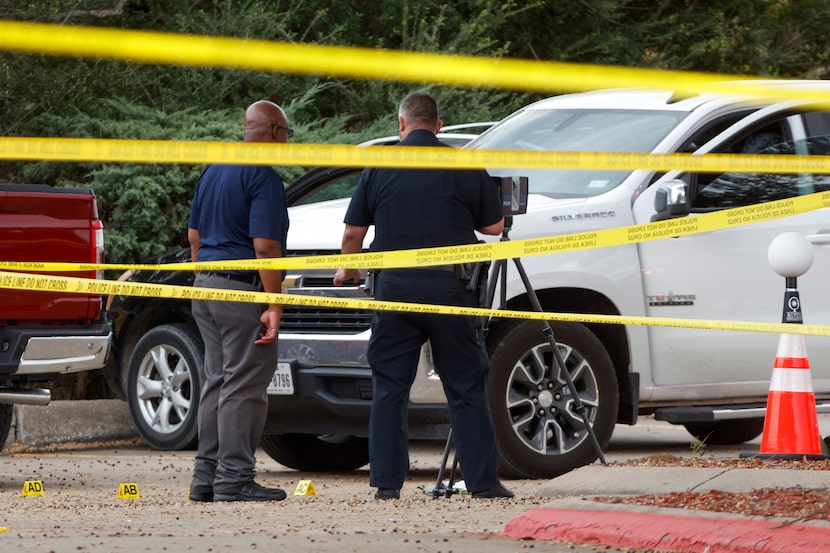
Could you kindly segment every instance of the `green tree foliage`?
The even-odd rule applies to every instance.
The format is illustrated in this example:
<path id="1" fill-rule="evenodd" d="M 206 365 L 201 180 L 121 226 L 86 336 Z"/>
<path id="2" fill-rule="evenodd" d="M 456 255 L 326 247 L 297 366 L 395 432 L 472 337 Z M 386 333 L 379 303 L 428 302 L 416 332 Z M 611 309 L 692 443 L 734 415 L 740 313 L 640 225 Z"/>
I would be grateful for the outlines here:
<path id="1" fill-rule="evenodd" d="M 92 186 L 98 199 L 100 217 L 105 222 L 108 259 L 113 262 L 126 262 L 143 259 L 163 253 L 172 245 L 183 245 L 189 201 L 193 193 L 192 187 L 202 168 L 196 166 L 148 164 L 55 163 L 46 161 L 26 165 L 22 172 L 25 182 L 59 183 L 68 186 Z M 239 140 L 242 114 L 225 111 L 202 112 L 193 108 L 167 113 L 151 108 L 114 100 L 97 100 L 94 116 L 82 112 L 70 117 L 44 113 L 32 122 L 32 126 L 52 129 L 56 135 L 90 138 L 123 138 L 177 140 Z"/>
<path id="2" fill-rule="evenodd" d="M 284 41 L 433 52 L 676 69 L 765 76 L 823 78 L 828 70 L 830 15 L 825 0 L 579 0 L 349 0 L 57 0 L 46 2 L 0 0 L 0 18 L 77 25 L 86 25 Z M 0 134 L 7 136 L 55 136 L 204 140 L 239 140 L 243 108 L 256 99 L 269 98 L 285 107 L 300 143 L 352 143 L 397 132 L 395 113 L 398 101 L 418 84 L 210 68 L 127 63 L 118 61 L 0 52 Z M 106 228 L 109 260 L 130 263 L 182 246 L 190 198 L 201 167 L 142 164 L 50 163 L 0 163 L 0 175 L 6 181 L 89 186 L 96 191 Z M 445 124 L 499 119 L 539 95 L 425 84 L 441 103 Z M 278 168 L 289 183 L 305 168 Z"/>
<path id="3" fill-rule="evenodd" d="M 189 208 L 196 182 L 204 167 L 191 165 L 112 163 L 72 163 L 44 161 L 23 165 L 22 176 L 25 182 L 58 183 L 63 186 L 88 186 L 93 188 L 98 200 L 100 216 L 105 223 L 107 255 L 109 262 L 130 263 L 154 257 L 173 249 L 187 246 L 186 231 Z M 169 112 L 116 100 L 98 100 L 94 116 L 79 113 L 70 117 L 44 113 L 32 122 L 32 127 L 50 129 L 57 135 L 88 138 L 118 138 L 205 141 L 238 141 L 242 138 L 243 108 L 203 111 L 192 108 Z M 311 124 L 301 124 L 296 127 L 312 142 L 325 143 L 324 137 L 335 135 L 350 137 L 341 133 L 345 118 L 335 118 Z M 313 98 L 316 89 L 312 88 L 297 99 L 284 104 L 288 114 L 300 110 Z M 288 167 L 279 169 L 286 182 L 291 182 L 308 168 Z"/>
<path id="4" fill-rule="evenodd" d="M 651 67 L 790 78 L 819 78 L 824 74 L 830 45 L 826 31 L 830 18 L 826 2 L 819 0 L 731 0 L 719 2 L 709 2 L 694 0 L 631 0 L 625 10 L 630 22 L 636 23 L 639 33 L 640 65 Z"/>

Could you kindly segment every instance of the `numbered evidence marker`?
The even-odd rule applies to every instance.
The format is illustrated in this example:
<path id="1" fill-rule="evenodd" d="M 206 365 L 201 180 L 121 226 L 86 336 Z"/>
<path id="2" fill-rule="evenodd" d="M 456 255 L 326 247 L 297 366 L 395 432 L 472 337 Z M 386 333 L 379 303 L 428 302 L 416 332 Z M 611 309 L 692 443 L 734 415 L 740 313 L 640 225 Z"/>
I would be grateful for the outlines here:
<path id="1" fill-rule="evenodd" d="M 301 480 L 298 484 L 296 489 L 294 493 L 295 496 L 306 496 L 317 495 L 313 484 L 311 480 Z"/>
<path id="2" fill-rule="evenodd" d="M 32 481 L 25 481 L 23 485 L 22 496 L 44 496 L 44 490 L 42 482 L 38 480 L 34 480 Z"/>
<path id="3" fill-rule="evenodd" d="M 140 497 L 138 487 L 136 483 L 123 483 L 119 485 L 118 494 L 118 499 L 139 499 Z"/>

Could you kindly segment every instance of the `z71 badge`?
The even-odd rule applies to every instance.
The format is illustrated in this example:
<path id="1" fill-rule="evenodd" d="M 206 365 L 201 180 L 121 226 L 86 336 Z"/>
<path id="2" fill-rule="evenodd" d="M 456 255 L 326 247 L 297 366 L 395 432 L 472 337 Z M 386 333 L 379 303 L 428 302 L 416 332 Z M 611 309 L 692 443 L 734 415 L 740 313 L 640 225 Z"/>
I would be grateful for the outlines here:
<path id="1" fill-rule="evenodd" d="M 684 306 L 693 305 L 696 298 L 696 294 L 675 294 L 671 292 L 667 295 L 650 295 L 646 296 L 648 301 L 649 306 Z"/>

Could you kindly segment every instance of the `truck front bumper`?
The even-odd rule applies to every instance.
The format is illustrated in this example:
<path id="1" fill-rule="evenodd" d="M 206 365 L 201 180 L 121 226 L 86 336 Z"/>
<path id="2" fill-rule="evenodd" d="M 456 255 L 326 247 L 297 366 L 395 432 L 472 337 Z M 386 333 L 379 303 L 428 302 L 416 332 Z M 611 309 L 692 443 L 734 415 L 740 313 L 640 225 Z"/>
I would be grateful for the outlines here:
<path id="1" fill-rule="evenodd" d="M 294 393 L 290 395 L 270 395 L 268 420 L 265 433 L 344 434 L 366 437 L 372 398 L 372 378 L 366 355 L 369 331 L 357 334 L 345 335 L 280 334 L 280 360 L 291 362 Z M 416 439 L 444 439 L 449 428 L 446 401 L 440 381 L 430 374 L 432 365 L 429 347 L 425 346 L 422 350 L 417 376 L 411 390 L 409 408 L 410 437 Z"/>

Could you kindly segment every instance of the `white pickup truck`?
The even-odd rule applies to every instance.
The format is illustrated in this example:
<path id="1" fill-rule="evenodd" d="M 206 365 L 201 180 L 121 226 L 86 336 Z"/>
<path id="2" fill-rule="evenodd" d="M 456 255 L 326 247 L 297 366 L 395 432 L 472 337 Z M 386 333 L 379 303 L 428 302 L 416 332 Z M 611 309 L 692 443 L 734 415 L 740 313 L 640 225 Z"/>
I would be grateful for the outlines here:
<path id="1" fill-rule="evenodd" d="M 785 281 L 768 266 L 767 251 L 772 239 L 784 231 L 798 231 L 816 245 L 813 268 L 798 281 L 806 323 L 830 324 L 830 296 L 823 287 L 830 270 L 830 212 L 819 210 L 787 218 L 716 231 L 615 247 L 525 258 L 522 262 L 545 311 L 640 316 L 780 322 Z M 601 446 L 606 447 L 616 423 L 633 424 L 641 414 L 682 425 L 705 443 L 740 443 L 760 435 L 778 336 L 771 334 L 625 325 L 552 322 L 553 332 Z M 789 101 L 768 105 L 741 98 L 705 94 L 677 97 L 670 91 L 610 90 L 556 96 L 523 108 L 472 141 L 468 148 L 619 152 L 769 153 L 830 154 L 830 111 L 816 110 L 805 102 Z M 282 360 L 292 360 L 290 386 L 274 387 L 263 446 L 274 458 L 296 468 L 354 468 L 366 461 L 365 441 L 372 382 L 365 356 L 371 313 L 310 308 L 285 316 L 280 335 Z M 683 217 L 830 189 L 830 175 L 702 174 L 682 171 L 528 170 L 490 170 L 493 176 L 523 175 L 529 177 L 528 213 L 514 217 L 510 239 L 527 239 L 646 223 L 658 218 Z M 505 475 L 526 477 L 553 477 L 595 460 L 598 456 L 562 376 L 558 374 L 540 322 L 502 318 L 491 321 L 488 337 L 491 365 L 489 396 Z M 291 208 L 290 255 L 321 255 L 338 253 L 347 198 Z M 414 438 L 440 438 L 446 436 L 446 406 L 439 382 L 430 377 L 430 354 L 426 347 L 410 404 L 410 427 Z M 363 296 L 362 285 L 345 290 L 331 286 L 333 269 L 289 274 L 287 292 L 314 295 Z M 806 337 L 819 409 L 830 399 L 830 339 Z M 506 309 L 531 310 L 526 290 L 513 266 L 508 264 Z M 324 170 L 320 176 L 341 189 L 354 185 L 359 169 Z M 800 82 L 795 85 L 830 91 L 830 82 Z M 654 201 L 659 192 L 674 201 L 657 212 Z"/>
<path id="2" fill-rule="evenodd" d="M 544 311 L 598 314 L 781 322 L 785 280 L 768 267 L 767 254 L 771 240 L 786 230 L 801 233 L 816 246 L 813 268 L 798 280 L 805 322 L 830 325 L 830 296 L 823 289 L 825 275 L 830 274 L 830 214 L 824 209 L 796 216 L 717 231 L 622 246 L 524 258 L 522 262 Z M 634 424 L 641 414 L 680 424 L 706 443 L 739 443 L 760 435 L 778 338 L 775 334 L 638 326 L 554 322 L 553 331 L 601 447 L 606 447 L 616 423 Z M 609 90 L 557 96 L 525 107 L 468 143 L 470 148 L 655 153 L 794 153 L 820 156 L 830 153 L 830 114 L 799 100 L 765 104 L 743 98 L 708 95 L 678 96 L 671 91 Z M 366 441 L 372 386 L 366 351 L 372 312 L 292 305 L 284 308 L 280 334 L 280 360 L 271 389 L 263 449 L 279 463 L 300 470 L 353 470 L 369 462 Z M 681 171 L 529 170 L 517 169 L 490 171 L 495 176 L 529 176 L 528 211 L 514 217 L 509 239 L 531 239 L 646 223 L 656 218 L 682 217 L 830 189 L 830 178 L 824 175 L 702 174 Z M 501 318 L 490 321 L 488 344 L 491 356 L 490 401 L 505 476 L 554 477 L 599 457 L 563 379 L 552 365 L 552 352 L 540 322 Z M 192 445 L 196 437 L 196 403 L 203 378 L 203 348 L 187 301 L 117 296 L 108 311 L 116 337 L 116 350 L 106 372 L 119 396 L 127 400 L 139 431 L 153 447 L 175 449 Z M 313 170 L 289 186 L 290 212 L 289 255 L 327 255 L 339 253 L 343 217 L 360 168 L 329 167 Z M 445 439 L 448 428 L 447 406 L 439 381 L 432 377 L 430 350 L 424 347 L 419 377 L 412 389 L 409 416 L 411 438 Z M 366 297 L 362 286 L 335 288 L 332 284 L 334 269 L 289 271 L 284 291 L 303 295 Z M 830 407 L 830 339 L 806 337 L 819 409 Z M 505 308 L 530 311 L 529 297 L 513 266 L 508 264 Z M 193 272 L 137 271 L 131 281 L 191 284 Z M 829 82 L 780 82 L 773 86 L 800 86 L 830 92 Z M 162 262 L 189 260 L 188 250 L 158 259 Z"/>

